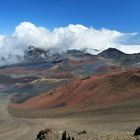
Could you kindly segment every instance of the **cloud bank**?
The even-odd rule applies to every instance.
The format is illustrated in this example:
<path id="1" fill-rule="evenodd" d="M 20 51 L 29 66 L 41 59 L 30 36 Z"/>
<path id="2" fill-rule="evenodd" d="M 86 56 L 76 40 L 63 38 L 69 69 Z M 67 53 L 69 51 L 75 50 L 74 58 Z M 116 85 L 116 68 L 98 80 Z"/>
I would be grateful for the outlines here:
<path id="1" fill-rule="evenodd" d="M 32 45 L 36 47 L 41 48 L 46 50 L 49 49 L 53 50 L 54 53 L 59 52 L 59 53 L 72 49 L 85 49 L 83 48 L 96 49 L 100 51 L 100 52 L 110 47 L 119 49 L 120 50 L 125 52 L 126 53 L 135 53 L 140 52 L 140 45 L 138 44 L 134 44 L 130 43 L 129 45 L 129 40 L 138 34 L 136 33 L 122 33 L 118 31 L 114 30 L 111 30 L 103 28 L 98 30 L 92 27 L 87 27 L 78 24 L 76 25 L 71 24 L 66 27 L 62 27 L 56 28 L 55 29 L 51 31 L 44 27 L 36 26 L 33 24 L 29 22 L 22 22 L 21 24 L 16 27 L 14 32 L 12 35 L 8 36 L 0 35 L 0 56 L 1 60 L 0 61 L 0 65 L 17 63 L 23 59 L 24 53 L 28 46 Z M 20 55 L 20 59 L 16 57 Z"/>

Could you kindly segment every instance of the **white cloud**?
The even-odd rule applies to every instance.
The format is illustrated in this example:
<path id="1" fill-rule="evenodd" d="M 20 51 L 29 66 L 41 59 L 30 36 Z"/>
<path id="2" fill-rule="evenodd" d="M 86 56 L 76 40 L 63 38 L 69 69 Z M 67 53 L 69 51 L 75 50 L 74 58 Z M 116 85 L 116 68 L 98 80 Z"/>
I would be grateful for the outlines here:
<path id="1" fill-rule="evenodd" d="M 65 51 L 69 49 L 73 49 L 92 48 L 101 51 L 110 47 L 116 48 L 121 50 L 127 53 L 135 53 L 140 52 L 140 45 L 136 45 L 130 44 L 132 45 L 121 43 L 123 42 L 127 42 L 128 39 L 136 35 L 136 33 L 123 33 L 113 30 L 111 30 L 103 28 L 99 30 L 95 29 L 91 27 L 89 28 L 82 25 L 73 25 L 71 24 L 66 27 L 62 27 L 56 28 L 52 31 L 50 31 L 46 28 L 42 27 L 38 27 L 33 24 L 29 22 L 22 22 L 21 24 L 16 27 L 15 31 L 12 35 L 8 36 L 4 36 L 0 35 L 0 57 L 2 57 L 6 58 L 5 62 L 3 63 L 7 63 L 9 64 L 18 62 L 19 60 L 20 59 L 15 56 L 20 55 L 23 59 L 24 51 L 29 45 L 37 46 L 35 47 L 46 49 L 46 50 L 51 48 L 58 52 Z M 0 60 L 0 64 L 3 65 L 1 62 Z M 10 60 L 9 58 L 10 55 Z"/>

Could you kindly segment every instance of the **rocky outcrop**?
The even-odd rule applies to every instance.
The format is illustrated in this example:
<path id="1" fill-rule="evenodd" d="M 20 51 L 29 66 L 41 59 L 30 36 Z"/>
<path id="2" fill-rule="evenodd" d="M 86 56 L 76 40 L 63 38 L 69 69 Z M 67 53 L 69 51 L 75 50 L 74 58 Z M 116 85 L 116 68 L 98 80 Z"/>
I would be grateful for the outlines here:
<path id="1" fill-rule="evenodd" d="M 140 135 L 140 127 L 139 127 L 135 130 L 134 135 L 135 136 L 136 136 Z"/>
<path id="2" fill-rule="evenodd" d="M 51 137 L 52 132 L 53 134 L 52 130 L 47 128 L 48 129 L 46 129 L 39 131 L 39 134 L 38 132 L 36 140 L 49 140 Z"/>
<path id="3" fill-rule="evenodd" d="M 77 134 L 82 135 L 88 133 L 84 130 L 82 131 Z"/>
<path id="4" fill-rule="evenodd" d="M 69 132 L 65 131 L 62 133 L 62 137 L 61 140 L 75 140 L 74 137 L 71 136 Z"/>
<path id="5" fill-rule="evenodd" d="M 71 136 L 71 134 L 67 131 L 61 132 L 63 131 L 52 130 L 48 128 L 40 131 L 39 132 L 37 135 L 36 140 L 75 140 L 73 136 Z"/>

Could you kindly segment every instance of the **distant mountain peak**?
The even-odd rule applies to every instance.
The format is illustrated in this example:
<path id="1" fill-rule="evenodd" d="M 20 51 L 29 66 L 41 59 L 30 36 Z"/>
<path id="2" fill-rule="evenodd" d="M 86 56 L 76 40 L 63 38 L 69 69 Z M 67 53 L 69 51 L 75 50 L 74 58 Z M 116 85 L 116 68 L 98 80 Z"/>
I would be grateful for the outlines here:
<path id="1" fill-rule="evenodd" d="M 99 56 L 111 59 L 116 59 L 121 57 L 125 55 L 126 55 L 126 54 L 119 50 L 115 48 L 109 48 L 107 49 L 102 52 L 98 54 Z"/>
<path id="2" fill-rule="evenodd" d="M 107 49 L 102 52 L 98 54 L 98 56 L 103 57 L 109 59 L 115 60 L 115 61 L 120 63 L 121 64 L 125 65 L 129 66 L 127 65 L 134 66 L 136 64 L 140 65 L 139 64 L 140 60 L 140 53 L 134 54 L 127 54 L 115 48 L 109 48 Z"/>
<path id="3" fill-rule="evenodd" d="M 125 53 L 115 48 L 109 48 L 103 51 L 107 51 L 116 52 L 123 53 L 123 54 Z"/>
<path id="4" fill-rule="evenodd" d="M 26 51 L 25 49 L 24 55 L 24 59 L 30 61 L 40 61 L 44 59 L 47 55 L 47 51 L 39 48 L 37 48 L 33 46 L 29 46 L 27 49 Z"/>

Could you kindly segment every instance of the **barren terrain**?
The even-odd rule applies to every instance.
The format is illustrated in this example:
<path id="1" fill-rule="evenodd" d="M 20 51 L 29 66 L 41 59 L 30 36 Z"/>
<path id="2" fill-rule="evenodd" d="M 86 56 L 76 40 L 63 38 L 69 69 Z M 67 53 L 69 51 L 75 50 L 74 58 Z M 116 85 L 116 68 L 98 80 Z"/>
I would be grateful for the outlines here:
<path id="1" fill-rule="evenodd" d="M 140 69 L 136 67 L 121 65 L 120 61 L 118 62 L 109 59 L 96 56 L 73 50 L 65 54 L 65 57 L 59 56 L 59 59 L 55 56 L 46 61 L 38 62 L 26 63 L 9 67 L 4 67 L 0 69 L 0 140 L 35 140 L 37 135 L 40 130 L 48 128 L 57 132 L 57 139 L 50 139 L 53 140 L 61 140 L 62 133 L 66 130 L 77 140 L 132 140 L 136 138 L 133 135 L 136 128 L 140 126 Z M 79 132 L 83 132 L 83 129 L 86 133 L 79 136 Z M 38 48 L 36 53 L 32 52 L 33 54 L 38 54 Z"/>
<path id="2" fill-rule="evenodd" d="M 102 116 L 102 121 L 101 122 L 97 114 L 97 116 L 86 115 L 86 119 L 84 115 L 83 116 L 71 117 L 63 116 L 63 118 L 44 119 L 28 118 L 16 118 L 10 115 L 7 111 L 7 106 L 9 102 L 9 96 L 5 97 L 6 96 L 1 96 L 0 101 L 0 123 L 1 121 L 0 130 L 0 140 L 35 140 L 37 134 L 41 129 L 48 128 L 54 129 L 59 132 L 58 133 L 62 134 L 62 131 L 67 130 L 78 140 L 95 140 L 93 139 L 100 140 L 124 140 L 136 139 L 131 135 L 133 135 L 135 128 L 139 126 L 140 122 L 139 120 L 132 121 L 118 120 L 119 121 L 111 120 L 104 120 L 103 118 L 110 117 L 112 117 L 107 115 Z M 78 133 L 79 132 L 86 129 L 87 133 L 79 136 Z M 132 117 L 130 114 L 126 114 L 127 118 Z"/>

